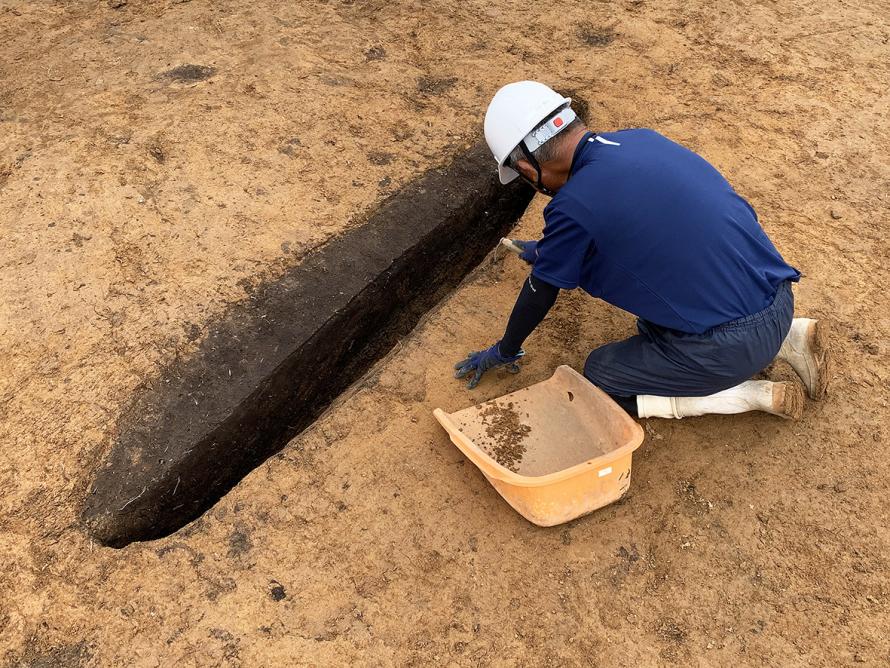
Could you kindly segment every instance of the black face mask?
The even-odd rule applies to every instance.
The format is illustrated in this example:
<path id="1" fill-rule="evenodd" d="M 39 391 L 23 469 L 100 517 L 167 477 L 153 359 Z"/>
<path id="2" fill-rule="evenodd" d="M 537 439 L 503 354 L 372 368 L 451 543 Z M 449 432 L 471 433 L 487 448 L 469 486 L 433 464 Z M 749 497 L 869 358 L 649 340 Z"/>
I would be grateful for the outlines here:
<path id="1" fill-rule="evenodd" d="M 517 168 L 513 167 L 524 181 L 531 185 L 535 190 L 551 197 L 555 196 L 556 193 L 543 185 L 542 178 L 542 171 L 539 163 L 527 146 L 524 140 L 518 144 L 528 162 L 533 166 L 536 171 L 536 183 L 525 177 Z"/>

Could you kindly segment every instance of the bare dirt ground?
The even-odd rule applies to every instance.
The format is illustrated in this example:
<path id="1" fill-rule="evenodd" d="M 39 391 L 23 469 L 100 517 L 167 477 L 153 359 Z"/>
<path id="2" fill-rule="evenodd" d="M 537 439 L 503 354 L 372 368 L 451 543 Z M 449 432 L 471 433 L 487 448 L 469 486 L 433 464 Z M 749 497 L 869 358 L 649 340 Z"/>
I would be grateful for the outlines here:
<path id="1" fill-rule="evenodd" d="M 885 2 L 685 3 L 635 0 L 612 3 L 352 2 L 0 2 L 0 657 L 9 666 L 315 665 L 372 664 L 877 666 L 890 664 L 888 389 L 890 178 L 890 12 Z M 143 380 L 195 346 L 211 317 L 326 239 L 353 224 L 381 197 L 479 139 L 485 104 L 500 84 L 526 76 L 576 91 L 590 103 L 594 129 L 651 126 L 703 153 L 753 202 L 774 242 L 807 275 L 797 292 L 799 313 L 833 319 L 838 371 L 829 397 L 794 424 L 760 415 L 646 422 L 647 440 L 635 456 L 632 489 L 622 502 L 561 528 L 537 529 L 516 516 L 451 444 L 430 415 L 434 406 L 453 410 L 543 379 L 561 362 L 580 367 L 589 348 L 632 331 L 632 318 L 580 294 L 567 293 L 530 342 L 522 374 L 488 377 L 473 394 L 449 377 L 451 362 L 498 337 L 525 271 L 515 258 L 493 257 L 313 427 L 243 481 L 206 516 L 171 537 L 114 551 L 91 543 L 76 519 L 93 468 L 111 442 L 119 410 Z M 521 223 L 520 237 L 537 234 L 543 201 L 536 201 Z"/>

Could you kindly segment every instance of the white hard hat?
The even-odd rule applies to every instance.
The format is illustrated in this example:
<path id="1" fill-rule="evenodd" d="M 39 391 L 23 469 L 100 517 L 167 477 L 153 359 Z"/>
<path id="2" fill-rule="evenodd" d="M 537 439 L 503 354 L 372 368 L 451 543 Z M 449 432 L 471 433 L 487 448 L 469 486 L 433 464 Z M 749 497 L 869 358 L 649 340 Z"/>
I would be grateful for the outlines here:
<path id="1" fill-rule="evenodd" d="M 511 153 L 529 133 L 556 110 L 571 103 L 571 99 L 561 95 L 542 83 L 531 81 L 521 81 L 506 85 L 497 92 L 488 106 L 484 122 L 484 132 L 486 141 L 498 165 L 500 181 L 504 185 L 517 178 L 520 174 L 505 164 Z"/>

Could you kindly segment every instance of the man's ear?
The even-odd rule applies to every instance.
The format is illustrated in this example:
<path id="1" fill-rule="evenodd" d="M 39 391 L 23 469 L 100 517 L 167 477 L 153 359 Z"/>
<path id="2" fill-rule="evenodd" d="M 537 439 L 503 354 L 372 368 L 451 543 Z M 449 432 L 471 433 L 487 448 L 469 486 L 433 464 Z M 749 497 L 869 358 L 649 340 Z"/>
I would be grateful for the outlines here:
<path id="1" fill-rule="evenodd" d="M 535 182 L 537 178 L 537 171 L 532 167 L 531 163 L 524 159 L 520 159 L 512 167 L 527 179 L 533 182 Z"/>

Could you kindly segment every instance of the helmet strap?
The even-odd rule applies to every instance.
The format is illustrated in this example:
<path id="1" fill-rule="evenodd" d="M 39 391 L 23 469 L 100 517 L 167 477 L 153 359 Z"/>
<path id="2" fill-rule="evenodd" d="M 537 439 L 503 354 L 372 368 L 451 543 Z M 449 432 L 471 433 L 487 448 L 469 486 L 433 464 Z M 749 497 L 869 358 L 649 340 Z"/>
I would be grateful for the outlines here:
<path id="1" fill-rule="evenodd" d="M 542 193 L 551 197 L 555 196 L 556 193 L 545 186 L 542 181 L 542 172 L 540 164 L 531 151 L 523 139 L 519 145 L 525 158 L 534 168 L 536 172 L 536 182 L 532 182 L 519 172 L 520 176 L 537 190 Z"/>

